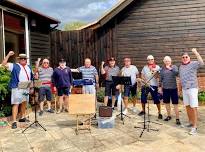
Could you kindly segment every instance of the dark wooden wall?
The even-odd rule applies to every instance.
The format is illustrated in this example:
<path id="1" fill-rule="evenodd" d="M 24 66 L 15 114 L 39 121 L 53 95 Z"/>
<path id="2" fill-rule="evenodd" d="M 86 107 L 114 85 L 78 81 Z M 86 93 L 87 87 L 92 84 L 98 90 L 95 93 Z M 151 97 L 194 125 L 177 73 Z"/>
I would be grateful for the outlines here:
<path id="1" fill-rule="evenodd" d="M 59 58 L 63 58 L 67 60 L 69 66 L 75 68 L 76 68 L 83 65 L 84 64 L 84 60 L 85 58 L 89 58 L 92 60 L 92 64 L 96 66 L 98 68 L 102 61 L 103 61 L 109 57 L 113 56 L 116 48 L 113 43 L 114 33 L 112 29 L 108 28 L 107 30 L 102 30 L 101 33 L 88 29 L 89 30 L 73 31 L 56 31 L 51 33 L 51 60 L 53 65 L 55 66 L 58 64 L 58 60 Z"/>
<path id="2" fill-rule="evenodd" d="M 116 17 L 118 23 L 116 26 L 116 30 L 117 52 L 118 60 L 121 61 L 124 56 L 128 56 L 132 58 L 135 65 L 141 70 L 143 65 L 146 64 L 146 57 L 150 54 L 154 55 L 158 63 L 161 65 L 164 56 L 169 55 L 171 56 L 175 64 L 179 65 L 181 58 L 181 53 L 184 51 L 190 52 L 192 47 L 196 47 L 205 60 L 205 0 L 140 0 L 142 1 L 136 0 L 127 8 Z M 203 68 L 199 71 L 205 73 L 205 69 Z M 190 53 L 192 58 L 195 59 L 192 53 Z"/>
<path id="3" fill-rule="evenodd" d="M 51 46 L 50 42 L 50 38 L 49 34 L 44 34 L 36 32 L 30 32 L 30 51 L 31 59 L 31 63 L 34 63 L 39 57 L 42 58 L 50 57 L 51 55 L 50 53 L 51 51 L 50 45 Z"/>
<path id="4" fill-rule="evenodd" d="M 162 61 L 164 56 L 168 55 L 172 57 L 174 64 L 180 65 L 181 53 L 184 51 L 190 52 L 191 58 L 196 59 L 191 50 L 192 46 L 198 48 L 199 52 L 205 60 L 205 0 L 135 0 L 135 1 L 107 23 L 104 26 L 93 31 L 88 29 L 79 31 L 70 31 L 66 32 L 60 31 L 51 33 L 51 51 L 52 61 L 57 65 L 57 60 L 61 55 L 68 60 L 70 66 L 75 67 L 82 66 L 84 58 L 89 57 L 92 59 L 94 65 L 98 67 L 101 61 L 111 56 L 117 57 L 119 65 L 122 66 L 124 57 L 131 57 L 134 63 L 140 71 L 146 63 L 146 57 L 150 54 L 154 55 L 158 64 L 163 65 Z M 201 68 L 199 72 L 205 74 L 205 68 Z"/>

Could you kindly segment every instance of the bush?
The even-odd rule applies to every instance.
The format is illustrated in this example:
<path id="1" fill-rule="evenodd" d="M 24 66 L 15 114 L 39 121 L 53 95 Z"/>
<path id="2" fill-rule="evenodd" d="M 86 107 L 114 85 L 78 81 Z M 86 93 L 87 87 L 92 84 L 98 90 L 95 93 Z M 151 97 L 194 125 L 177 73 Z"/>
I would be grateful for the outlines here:
<path id="1" fill-rule="evenodd" d="M 199 102 L 204 103 L 205 105 L 205 91 L 200 91 L 202 92 L 199 92 L 198 96 Z"/>
<path id="2" fill-rule="evenodd" d="M 105 88 L 100 88 L 97 92 L 97 101 L 102 102 L 104 101 Z"/>
<path id="3" fill-rule="evenodd" d="M 8 86 L 10 79 L 10 72 L 5 69 L 6 68 L 0 67 L 0 100 L 4 100 L 7 95 L 8 95 L 10 91 Z"/>

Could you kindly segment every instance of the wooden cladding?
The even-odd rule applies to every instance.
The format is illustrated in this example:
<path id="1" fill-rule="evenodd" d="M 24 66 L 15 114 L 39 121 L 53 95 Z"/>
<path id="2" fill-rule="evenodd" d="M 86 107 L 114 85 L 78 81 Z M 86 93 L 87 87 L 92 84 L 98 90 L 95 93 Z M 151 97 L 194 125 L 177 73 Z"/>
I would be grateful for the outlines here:
<path id="1" fill-rule="evenodd" d="M 39 33 L 35 32 L 31 32 L 30 35 L 30 40 L 31 44 L 30 42 L 31 54 L 30 52 L 31 56 L 32 62 L 33 64 L 35 60 L 36 61 L 39 57 L 43 58 L 50 57 L 50 39 L 49 35 Z"/>
<path id="2" fill-rule="evenodd" d="M 53 32 L 51 35 L 52 61 L 57 65 L 57 58 L 62 56 L 68 60 L 70 66 L 77 67 L 83 64 L 84 58 L 89 57 L 92 59 L 94 65 L 98 67 L 101 61 L 111 56 L 116 57 L 120 66 L 122 66 L 124 57 L 131 57 L 134 65 L 135 64 L 140 71 L 146 63 L 146 57 L 150 54 L 154 55 L 157 63 L 161 65 L 163 64 L 163 57 L 167 55 L 171 56 L 175 65 L 180 65 L 181 59 L 181 53 L 185 51 L 190 53 L 192 59 L 196 61 L 196 58 L 191 51 L 191 48 L 196 47 L 205 60 L 205 0 L 135 0 L 128 6 L 123 9 L 120 13 L 115 16 L 107 23 L 103 26 L 93 31 L 88 29 L 84 29 L 79 31 L 71 31 L 65 32 L 61 31 Z M 205 75 L 205 68 L 201 68 L 200 73 Z"/>
<path id="3" fill-rule="evenodd" d="M 173 1 L 165 0 L 149 0 L 143 1 L 135 1 L 127 8 L 116 17 L 118 23 L 116 26 L 116 36 L 118 56 L 118 60 L 121 61 L 124 56 L 128 56 L 133 59 L 133 63 L 141 70 L 146 63 L 146 59 L 147 55 L 151 54 L 155 56 L 157 62 L 161 65 L 164 63 L 162 61 L 164 56 L 168 55 L 172 57 L 174 64 L 180 65 L 181 59 L 181 54 L 183 51 L 190 52 L 191 57 L 196 60 L 196 57 L 191 53 L 191 48 L 196 47 L 205 60 L 205 5 L 204 0 L 171 0 Z M 205 68 L 201 68 L 200 71 L 201 73 L 205 73 Z"/>
<path id="4" fill-rule="evenodd" d="M 109 57 L 114 56 L 114 52 L 115 47 L 113 45 L 113 34 L 114 34 L 112 30 L 109 30 L 99 35 L 98 32 L 91 30 L 87 29 L 89 30 L 71 31 L 62 31 L 52 32 L 51 35 L 51 56 L 53 64 L 56 65 L 58 64 L 58 60 L 59 58 L 63 58 L 67 61 L 69 66 L 77 68 L 78 67 L 83 65 L 84 64 L 84 60 L 85 58 L 89 58 L 92 60 L 92 64 L 98 67 L 99 67 L 100 63 L 105 60 Z"/>

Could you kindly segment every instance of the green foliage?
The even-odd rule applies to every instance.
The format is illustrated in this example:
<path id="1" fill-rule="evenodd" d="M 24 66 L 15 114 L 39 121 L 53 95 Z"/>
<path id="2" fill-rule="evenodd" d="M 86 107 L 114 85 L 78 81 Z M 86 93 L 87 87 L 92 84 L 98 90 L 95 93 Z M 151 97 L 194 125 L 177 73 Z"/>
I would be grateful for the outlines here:
<path id="1" fill-rule="evenodd" d="M 104 101 L 105 88 L 100 88 L 97 92 L 97 101 L 102 102 Z"/>
<path id="2" fill-rule="evenodd" d="M 9 85 L 10 77 L 10 72 L 5 69 L 6 68 L 0 67 L 0 100 L 4 100 L 4 99 L 9 92 L 8 83 Z"/>
<path id="3" fill-rule="evenodd" d="M 4 116 L 10 116 L 12 113 L 12 106 L 10 105 L 6 105 L 8 106 L 3 106 L 0 112 L 0 115 L 2 114 Z M 2 116 L 0 116 L 0 117 L 1 117 Z"/>
<path id="4" fill-rule="evenodd" d="M 71 22 L 64 25 L 63 30 L 65 31 L 69 31 L 76 30 L 81 27 L 85 25 L 86 25 L 86 23 L 79 21 L 74 21 L 76 22 Z"/>
<path id="5" fill-rule="evenodd" d="M 205 91 L 200 91 L 202 92 L 199 92 L 198 96 L 199 102 L 204 103 L 205 105 Z"/>

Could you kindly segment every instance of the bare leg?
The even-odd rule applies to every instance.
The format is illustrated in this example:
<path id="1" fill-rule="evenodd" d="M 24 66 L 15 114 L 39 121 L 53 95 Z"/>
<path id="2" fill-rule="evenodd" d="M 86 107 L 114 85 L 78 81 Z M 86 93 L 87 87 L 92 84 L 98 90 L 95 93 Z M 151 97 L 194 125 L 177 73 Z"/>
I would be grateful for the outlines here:
<path id="1" fill-rule="evenodd" d="M 133 102 L 133 107 L 135 107 L 137 102 L 137 97 L 134 97 Z"/>
<path id="2" fill-rule="evenodd" d="M 12 116 L 13 122 L 15 122 L 17 117 L 18 111 L 19 104 L 18 106 L 18 104 L 14 104 L 12 107 Z"/>
<path id="3" fill-rule="evenodd" d="M 158 111 L 159 114 L 161 114 L 161 105 L 160 104 L 156 104 Z"/>
<path id="4" fill-rule="evenodd" d="M 108 102 L 108 96 L 105 96 L 104 99 L 104 106 L 107 106 Z"/>
<path id="5" fill-rule="evenodd" d="M 51 109 L 51 101 L 47 101 L 48 109 L 48 110 Z"/>
<path id="6" fill-rule="evenodd" d="M 59 110 L 62 110 L 63 108 L 63 100 L 64 96 L 59 96 L 59 101 L 60 107 L 59 105 Z"/>
<path id="7" fill-rule="evenodd" d="M 189 123 L 193 125 L 191 114 L 191 107 L 190 106 L 186 106 L 186 109 Z"/>
<path id="8" fill-rule="evenodd" d="M 21 118 L 25 118 L 26 114 L 26 110 L 27 102 L 25 101 L 21 103 Z"/>
<path id="9" fill-rule="evenodd" d="M 144 103 L 140 104 L 142 105 L 142 111 L 145 112 L 145 104 Z"/>
<path id="10" fill-rule="evenodd" d="M 169 103 L 165 104 L 165 105 L 167 113 L 167 116 L 171 116 L 171 110 L 170 103 Z"/>
<path id="11" fill-rule="evenodd" d="M 44 101 L 41 101 L 40 104 L 40 111 L 43 111 Z"/>
<path id="12" fill-rule="evenodd" d="M 179 119 L 179 113 L 178 104 L 174 104 L 174 108 L 176 116 L 176 119 Z"/>
<path id="13" fill-rule="evenodd" d="M 129 108 L 128 107 L 128 97 L 124 97 L 124 99 L 125 109 Z"/>
<path id="14" fill-rule="evenodd" d="M 67 109 L 68 110 L 69 97 L 70 96 L 65 96 L 64 106 L 66 110 Z"/>
<path id="15" fill-rule="evenodd" d="M 193 114 L 192 112 L 193 117 L 192 115 L 193 120 L 192 118 L 193 122 L 193 127 L 196 128 L 197 128 L 197 118 L 198 120 L 197 108 L 192 108 Z"/>
<path id="16" fill-rule="evenodd" d="M 112 107 L 116 106 L 115 105 L 116 97 L 114 96 L 112 96 Z"/>

